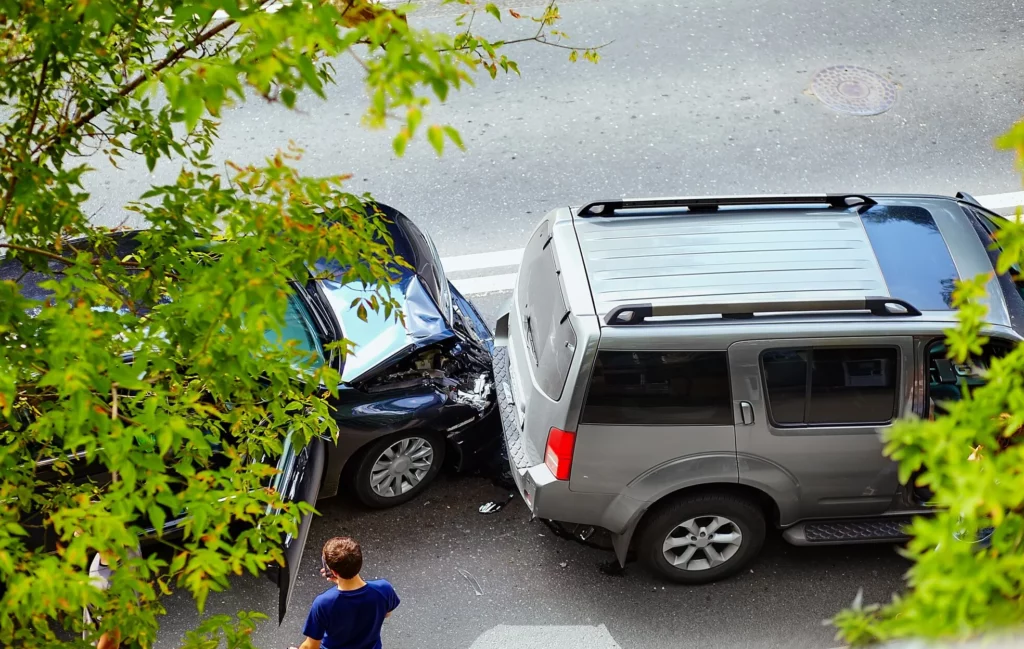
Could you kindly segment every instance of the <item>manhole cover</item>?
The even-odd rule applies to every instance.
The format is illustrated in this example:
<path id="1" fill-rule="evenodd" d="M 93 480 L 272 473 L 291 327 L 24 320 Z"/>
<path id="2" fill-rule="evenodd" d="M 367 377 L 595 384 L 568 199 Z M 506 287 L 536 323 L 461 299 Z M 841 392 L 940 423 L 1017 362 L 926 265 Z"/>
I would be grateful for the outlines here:
<path id="1" fill-rule="evenodd" d="M 885 78 L 867 69 L 856 66 L 834 66 L 820 70 L 813 78 L 811 88 L 815 95 L 827 106 L 839 112 L 861 116 L 876 115 L 884 112 L 892 107 L 896 99 L 896 86 Z"/>

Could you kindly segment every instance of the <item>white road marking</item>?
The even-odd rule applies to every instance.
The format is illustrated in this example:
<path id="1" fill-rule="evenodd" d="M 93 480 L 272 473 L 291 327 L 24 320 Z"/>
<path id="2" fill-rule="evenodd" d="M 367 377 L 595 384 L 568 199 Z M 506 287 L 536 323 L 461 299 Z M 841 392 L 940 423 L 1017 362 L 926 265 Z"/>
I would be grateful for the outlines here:
<path id="1" fill-rule="evenodd" d="M 469 649 L 621 649 L 620 645 L 613 638 L 605 626 L 601 624 L 596 626 L 566 626 L 548 625 L 526 626 L 498 625 L 485 632 L 474 641 Z"/>
<path id="2" fill-rule="evenodd" d="M 524 250 L 520 248 L 513 250 L 505 250 L 472 254 L 442 259 L 442 263 L 446 273 L 453 273 L 463 271 L 510 266 L 519 266 Z"/>
<path id="3" fill-rule="evenodd" d="M 479 295 L 489 293 L 507 291 L 511 291 L 514 287 L 517 274 L 515 273 L 459 279 L 454 277 L 451 281 L 463 295 Z"/>
<path id="4" fill-rule="evenodd" d="M 504 250 L 449 257 L 441 259 L 446 273 L 453 273 L 507 267 L 518 267 L 524 251 L 520 249 Z M 480 295 L 508 291 L 514 288 L 516 273 L 502 274 L 461 278 L 450 278 L 463 295 Z M 1024 206 L 1024 191 L 1019 191 L 974 197 L 984 206 L 995 211 L 1004 210 Z"/>
<path id="5" fill-rule="evenodd" d="M 992 210 L 1000 210 L 1024 206 L 1024 190 L 1017 192 L 1012 192 L 974 197 L 985 207 Z"/>

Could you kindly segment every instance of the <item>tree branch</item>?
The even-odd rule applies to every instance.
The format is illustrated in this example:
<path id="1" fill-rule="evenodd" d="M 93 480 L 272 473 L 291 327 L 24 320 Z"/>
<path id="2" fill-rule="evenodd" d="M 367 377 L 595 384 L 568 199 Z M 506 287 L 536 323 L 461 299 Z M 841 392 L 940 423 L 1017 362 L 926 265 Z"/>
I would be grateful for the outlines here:
<path id="1" fill-rule="evenodd" d="M 5 248 L 42 256 L 59 262 L 69 266 L 73 264 L 73 260 L 71 260 L 58 254 L 32 247 L 6 243 L 0 243 L 0 248 Z"/>
<path id="2" fill-rule="evenodd" d="M 151 69 L 144 73 L 141 73 L 119 90 L 117 94 L 103 102 L 76 118 L 69 127 L 51 137 L 38 145 L 32 153 L 36 153 L 54 144 L 62 138 L 74 132 L 85 124 L 111 108 L 119 101 L 129 95 L 137 89 L 151 76 L 159 73 L 183 59 L 187 54 L 232 26 L 237 22 L 228 18 L 207 31 L 197 36 L 187 43 L 169 53 Z"/>
<path id="3" fill-rule="evenodd" d="M 615 41 L 609 41 L 597 46 L 573 46 L 556 43 L 546 40 L 543 34 L 535 36 L 519 38 L 500 42 L 504 46 L 535 42 L 542 45 L 562 49 L 580 51 L 604 49 Z M 479 48 L 468 46 L 441 48 L 436 49 L 437 52 L 471 51 Z"/>
<path id="4" fill-rule="evenodd" d="M 43 96 L 43 90 L 46 80 L 50 59 L 49 55 L 43 61 L 37 86 L 35 100 L 31 112 L 19 158 L 19 164 L 24 162 L 35 126 Z M 0 229 L 6 224 L 6 215 L 15 193 L 20 176 L 17 172 L 12 175 L 8 189 L 0 206 Z"/>

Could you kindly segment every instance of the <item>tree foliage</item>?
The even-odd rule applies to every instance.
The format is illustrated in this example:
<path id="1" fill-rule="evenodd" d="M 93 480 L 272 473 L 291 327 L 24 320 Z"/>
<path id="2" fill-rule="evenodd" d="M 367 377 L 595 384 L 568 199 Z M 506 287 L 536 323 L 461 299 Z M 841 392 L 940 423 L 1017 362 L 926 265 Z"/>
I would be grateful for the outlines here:
<path id="1" fill-rule="evenodd" d="M 841 638 L 851 644 L 862 645 L 904 638 L 956 640 L 981 637 L 996 631 L 1019 629 L 1024 621 L 1024 449 L 1019 432 L 1024 426 L 1024 345 L 1017 345 L 1009 353 L 991 362 L 983 386 L 950 405 L 948 414 L 932 420 L 917 419 L 900 422 L 888 432 L 886 453 L 899 462 L 901 480 L 906 481 L 920 471 L 919 482 L 930 487 L 939 510 L 934 517 L 917 517 L 911 528 L 913 538 L 904 552 L 914 562 L 908 573 L 909 590 L 884 606 L 855 606 L 834 618 Z M 952 361 L 969 364 L 989 341 L 984 323 L 987 309 L 982 302 L 987 286 L 996 277 L 994 273 L 959 282 L 953 296 L 958 310 L 958 327 L 948 333 L 946 344 Z M 996 233 L 992 250 L 999 251 L 996 272 L 1009 274 L 1021 288 L 1021 267 L 1024 262 L 1024 227 L 1019 209 L 1016 218 L 1008 219 Z M 997 148 L 1014 151 L 1024 161 L 1024 121 L 997 140 Z M 994 527 L 989 544 L 974 543 L 979 534 Z"/>
<path id="2" fill-rule="evenodd" d="M 0 576 L 4 588 L 0 641 L 5 646 L 60 646 L 57 627 L 80 635 L 84 604 L 103 615 L 102 632 L 114 623 L 143 646 L 151 646 L 160 624 L 161 596 L 184 588 L 201 608 L 210 592 L 227 588 L 229 575 L 260 571 L 282 560 L 281 537 L 295 531 L 300 509 L 267 485 L 287 434 L 298 444 L 335 432 L 325 398 L 339 383 L 338 373 L 292 344 L 268 345 L 268 332 L 281 332 L 292 278 L 300 278 L 317 258 L 331 257 L 347 270 L 343 279 L 383 286 L 371 306 L 391 307 L 387 288 L 392 253 L 379 222 L 366 214 L 369 197 L 346 192 L 344 170 L 325 170 L 325 177 L 304 177 L 292 167 L 297 152 L 286 150 L 257 165 L 217 167 L 210 154 L 227 109 L 247 101 L 269 101 L 290 109 L 338 84 L 367 93 L 364 124 L 375 129 L 395 121 L 394 151 L 401 154 L 419 133 L 440 154 L 447 142 L 463 146 L 455 127 L 425 123 L 428 108 L 486 73 L 519 72 L 505 52 L 511 44 L 530 42 L 567 48 L 571 57 L 597 61 L 597 51 L 566 46 L 554 3 L 530 16 L 467 0 L 450 34 L 416 29 L 407 19 L 410 6 L 382 6 L 362 0 L 320 0 L 286 3 L 250 0 L 0 0 L 0 260 L 61 277 L 42 281 L 49 298 L 28 297 L 14 280 L 0 282 Z M 153 187 L 129 206 L 149 225 L 129 254 L 121 254 L 83 211 L 83 179 L 99 155 L 115 164 L 131 156 L 181 169 L 173 183 Z M 184 639 L 187 647 L 221 639 L 231 647 L 247 647 L 257 613 L 211 618 Z M 183 513 L 183 537 L 158 539 L 171 553 L 127 559 L 140 533 Z M 85 569 L 97 549 L 119 558 L 121 566 L 108 592 L 91 587 Z M 490 41 L 472 31 L 474 18 L 517 22 L 529 31 L 513 41 Z M 72 455 L 106 469 L 107 481 L 72 480 Z M 49 527 L 58 539 L 56 553 L 43 553 L 28 541 L 33 524 Z M 362 78 L 337 80 L 332 62 L 339 56 L 353 56 L 361 65 Z M 41 479 L 40 459 L 67 479 L 57 484 Z"/>

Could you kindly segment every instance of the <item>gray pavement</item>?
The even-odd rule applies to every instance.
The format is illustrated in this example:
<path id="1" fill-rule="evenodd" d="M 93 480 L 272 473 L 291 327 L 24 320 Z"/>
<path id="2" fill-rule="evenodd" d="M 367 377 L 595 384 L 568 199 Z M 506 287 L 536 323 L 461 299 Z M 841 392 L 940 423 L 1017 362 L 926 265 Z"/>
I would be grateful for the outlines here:
<path id="1" fill-rule="evenodd" d="M 824 649 L 835 646 L 834 630 L 821 623 L 852 601 L 861 587 L 867 601 L 886 600 L 900 589 L 907 564 L 892 546 L 795 548 L 771 534 L 762 555 L 747 571 L 729 580 L 695 588 L 661 583 L 632 563 L 622 576 L 607 575 L 598 568 L 613 558 L 611 554 L 554 536 L 544 524 L 529 521 L 526 507 L 518 499 L 496 514 L 484 517 L 475 511 L 479 504 L 506 494 L 483 478 L 443 477 L 420 498 L 401 508 L 382 512 L 365 512 L 339 499 L 319 504 L 323 516 L 314 525 L 292 604 L 282 626 L 273 621 L 261 625 L 254 637 L 259 646 L 271 649 L 298 643 L 304 616 L 312 599 L 327 587 L 318 574 L 318 548 L 331 536 L 345 534 L 359 537 L 365 552 L 364 576 L 392 580 L 403 604 L 385 624 L 383 639 L 387 649 L 679 649 L 749 647 L 753 648 Z M 230 592 L 211 598 L 210 613 L 232 613 L 241 608 L 276 612 L 276 587 L 267 580 L 243 579 Z M 171 601 L 160 648 L 166 647 L 196 620 L 187 601 Z"/>
<path id="2" fill-rule="evenodd" d="M 292 140 L 307 150 L 301 167 L 314 174 L 355 173 L 352 189 L 372 191 L 428 228 L 444 256 L 518 247 L 540 214 L 555 206 L 604 196 L 817 191 L 905 191 L 995 193 L 1021 189 L 1010 155 L 993 153 L 991 140 L 1022 114 L 1024 49 L 1018 46 L 1024 15 L 1014 3 L 991 0 L 941 0 L 921 6 L 900 0 L 832 2 L 725 0 L 631 0 L 627 2 L 580 0 L 563 5 L 564 26 L 574 42 L 590 44 L 611 41 L 600 65 L 568 64 L 565 50 L 518 45 L 522 76 L 481 79 L 477 87 L 458 93 L 431 115 L 460 128 L 468 150 L 437 159 L 425 140 L 415 143 L 403 159 L 393 157 L 388 132 L 368 132 L 357 127 L 365 99 L 350 59 L 337 61 L 340 86 L 330 89 L 327 102 L 303 96 L 297 114 L 257 100 L 227 113 L 214 158 L 256 162 Z M 835 114 L 806 92 L 816 69 L 846 63 L 864 66 L 892 79 L 901 86 L 896 106 L 881 116 L 866 118 Z M 118 222 L 125 217 L 119 206 L 139 194 L 151 179 L 140 162 L 118 173 L 97 158 L 98 171 L 88 180 L 98 221 Z M 414 19 L 412 24 L 442 29 L 451 15 Z M 154 179 L 168 181 L 178 169 L 168 163 L 159 167 Z M 520 33 L 505 24 L 494 36 Z"/>
<path id="3" fill-rule="evenodd" d="M 599 66 L 567 63 L 566 51 L 532 46 L 515 49 L 523 77 L 500 77 L 454 96 L 431 117 L 458 126 L 468 149 L 437 159 L 425 141 L 414 144 L 404 159 L 393 158 L 389 133 L 360 130 L 357 123 L 366 99 L 348 58 L 336 64 L 341 86 L 331 89 L 326 102 L 303 96 L 297 113 L 256 101 L 228 112 L 214 156 L 242 163 L 257 161 L 293 140 L 307 150 L 301 168 L 319 175 L 353 172 L 352 190 L 370 190 L 426 227 L 445 257 L 519 248 L 541 214 L 555 206 L 614 196 L 827 191 L 900 191 L 991 194 L 1021 189 L 1011 156 L 992 151 L 992 140 L 1024 113 L 1024 48 L 1018 46 L 1024 15 L 1017 3 L 994 0 L 938 0 L 927 4 L 888 0 L 811 3 L 804 0 L 576 0 L 562 3 L 564 26 L 577 44 L 611 41 Z M 404 605 L 385 626 L 387 648 L 540 647 L 549 648 L 830 647 L 833 631 L 821 623 L 864 590 L 866 601 L 884 600 L 900 589 L 906 565 L 891 546 L 797 549 L 773 537 L 751 571 L 724 582 L 698 588 L 665 586 L 632 567 L 622 576 L 608 576 L 597 569 L 611 555 L 554 537 L 540 523 L 530 523 L 519 501 L 492 517 L 476 514 L 477 505 L 501 493 L 481 478 L 444 479 L 420 499 L 394 511 L 369 513 L 340 502 L 323 502 L 285 625 L 263 624 L 257 642 L 268 649 L 297 642 L 305 607 L 324 586 L 317 574 L 317 548 L 329 535 L 354 534 L 365 543 L 368 576 L 393 579 Z M 899 84 L 895 107 L 876 118 L 834 114 L 807 92 L 814 71 L 837 63 L 865 66 Z M 98 171 L 86 180 L 97 222 L 122 222 L 122 205 L 154 182 L 170 181 L 177 168 L 162 164 L 152 177 L 139 162 L 118 173 L 96 159 Z M 275 587 L 265 580 L 239 579 L 231 591 L 211 597 L 210 612 L 276 611 Z M 171 599 L 161 647 L 169 647 L 196 620 L 189 601 Z M 451 13 L 433 3 L 414 25 L 439 29 L 450 23 Z M 492 321 L 505 294 L 473 297 L 485 316 Z M 515 36 L 507 21 L 491 35 Z M 507 5 L 537 7 L 535 0 Z"/>

